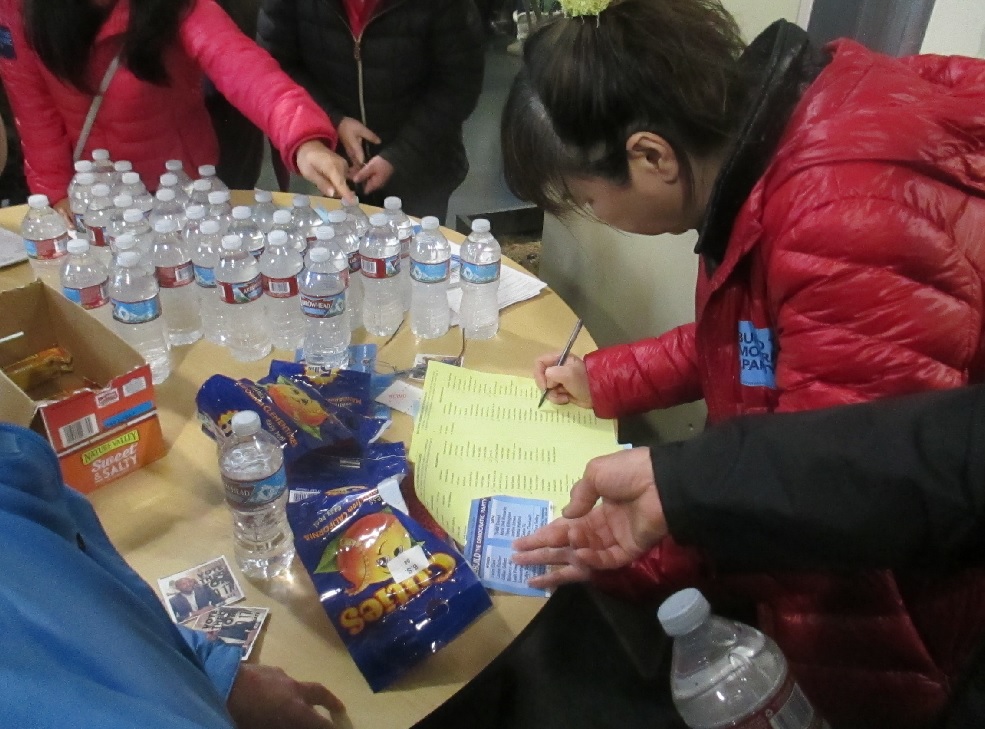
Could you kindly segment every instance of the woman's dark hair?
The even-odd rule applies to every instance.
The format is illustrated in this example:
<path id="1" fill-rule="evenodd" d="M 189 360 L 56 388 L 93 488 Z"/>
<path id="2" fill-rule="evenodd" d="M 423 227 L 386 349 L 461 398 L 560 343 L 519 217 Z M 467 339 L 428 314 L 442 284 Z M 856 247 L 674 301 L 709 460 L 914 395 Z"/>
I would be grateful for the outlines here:
<path id="1" fill-rule="evenodd" d="M 691 161 L 726 145 L 738 129 L 748 94 L 746 77 L 737 61 L 745 46 L 733 17 L 715 0 L 616 0 L 597 16 L 562 18 L 539 29 L 524 42 L 523 65 L 514 81 L 504 109 L 501 128 L 506 183 L 517 196 L 558 215 L 576 208 L 565 181 L 567 177 L 590 176 L 625 184 L 630 179 L 625 142 L 631 134 L 645 130 L 663 137 L 676 152 L 687 187 L 693 189 Z"/>
<path id="2" fill-rule="evenodd" d="M 56 76 L 83 91 L 94 92 L 86 76 L 90 54 L 98 32 L 108 15 L 109 10 L 95 7 L 90 0 L 24 0 L 25 36 L 46 67 Z M 135 76 L 147 82 L 162 85 L 169 82 L 163 59 L 164 50 L 175 38 L 183 15 L 194 0 L 129 0 L 129 21 L 123 40 L 121 60 Z"/>

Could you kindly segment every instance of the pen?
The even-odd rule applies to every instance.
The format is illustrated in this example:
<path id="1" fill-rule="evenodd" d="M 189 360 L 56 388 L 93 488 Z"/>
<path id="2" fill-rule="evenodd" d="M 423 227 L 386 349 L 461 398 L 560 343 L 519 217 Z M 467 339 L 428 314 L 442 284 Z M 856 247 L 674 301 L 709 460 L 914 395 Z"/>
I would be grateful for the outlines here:
<path id="1" fill-rule="evenodd" d="M 583 321 L 579 318 L 576 322 L 568 340 L 558 359 L 556 366 L 560 366 L 564 364 L 583 325 Z M 543 393 L 538 404 L 538 408 L 542 406 L 551 388 L 547 388 Z"/>

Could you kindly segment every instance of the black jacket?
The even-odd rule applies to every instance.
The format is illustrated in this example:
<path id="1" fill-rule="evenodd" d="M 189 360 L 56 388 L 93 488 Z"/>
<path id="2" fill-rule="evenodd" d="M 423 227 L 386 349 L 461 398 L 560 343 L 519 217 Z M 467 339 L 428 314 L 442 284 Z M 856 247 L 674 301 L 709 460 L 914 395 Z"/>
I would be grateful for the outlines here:
<path id="1" fill-rule="evenodd" d="M 352 36 L 342 0 L 262 0 L 257 39 L 278 60 L 286 72 L 311 94 L 336 125 L 347 115 L 361 121 L 384 140 L 380 150 L 373 150 L 395 166 L 394 178 L 452 191 L 464 179 L 469 167 L 462 139 L 462 124 L 475 108 L 481 88 L 484 62 L 483 37 L 473 0 L 382 0 L 358 40 Z"/>

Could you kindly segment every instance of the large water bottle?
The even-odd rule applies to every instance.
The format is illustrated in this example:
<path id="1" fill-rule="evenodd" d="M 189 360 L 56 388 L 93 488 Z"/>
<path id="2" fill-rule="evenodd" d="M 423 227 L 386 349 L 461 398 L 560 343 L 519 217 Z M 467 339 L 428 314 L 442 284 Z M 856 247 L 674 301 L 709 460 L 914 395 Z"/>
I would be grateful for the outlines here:
<path id="1" fill-rule="evenodd" d="M 229 191 L 228 187 L 217 175 L 216 169 L 214 165 L 200 165 L 198 169 L 199 178 L 208 182 L 210 191 Z"/>
<path id="2" fill-rule="evenodd" d="M 169 188 L 157 190 L 155 197 L 155 201 L 152 210 L 149 215 L 149 221 L 153 227 L 157 221 L 167 219 L 174 221 L 180 230 L 184 227 L 186 220 L 184 206 L 176 200 L 175 191 Z"/>
<path id="3" fill-rule="evenodd" d="M 117 333 L 129 344 L 140 353 L 150 366 L 153 383 L 160 384 L 169 376 L 171 369 L 170 347 L 163 322 L 157 281 L 141 266 L 140 255 L 134 251 L 121 253 L 110 284 L 110 296 L 113 307 L 113 316 Z"/>
<path id="4" fill-rule="evenodd" d="M 296 234 L 304 238 L 306 243 L 306 247 L 310 247 L 314 242 L 316 238 L 315 230 L 325 222 L 312 207 L 309 196 L 299 194 L 292 197 L 291 223 Z"/>
<path id="5" fill-rule="evenodd" d="M 215 272 L 220 302 L 219 307 L 223 341 L 234 358 L 241 361 L 252 361 L 265 357 L 271 350 L 270 334 L 264 313 L 262 299 L 262 279 L 258 262 L 248 251 L 243 250 L 240 239 L 234 235 L 226 235 L 222 239 L 219 265 Z"/>
<path id="6" fill-rule="evenodd" d="M 247 206 L 237 206 L 232 209 L 231 214 L 232 220 L 227 233 L 237 235 L 241 240 L 244 246 L 257 260 L 262 255 L 266 244 L 266 238 L 264 234 L 252 219 L 251 209 Z"/>
<path id="7" fill-rule="evenodd" d="M 173 174 L 177 179 L 185 194 L 186 199 L 190 195 L 193 181 L 184 169 L 182 160 L 172 159 L 165 162 L 165 168 L 167 172 Z"/>
<path id="8" fill-rule="evenodd" d="M 79 233 L 85 233 L 84 216 L 91 198 L 91 189 L 97 180 L 93 172 L 94 166 L 91 161 L 82 160 L 76 163 L 76 172 L 68 187 L 67 193 L 74 226 Z"/>
<path id="9" fill-rule="evenodd" d="M 422 220 L 422 230 L 412 239 L 410 257 L 410 274 L 412 282 L 411 327 L 415 335 L 424 338 L 435 338 L 444 335 L 449 328 L 450 314 L 447 293 L 450 271 L 451 245 L 440 230 L 438 218 L 426 215 Z"/>
<path id="10" fill-rule="evenodd" d="M 497 333 L 499 325 L 498 293 L 501 261 L 501 246 L 490 232 L 489 220 L 478 218 L 472 221 L 471 232 L 461 247 L 461 288 L 463 293 L 460 314 L 465 337 L 471 339 L 489 339 Z"/>
<path id="11" fill-rule="evenodd" d="M 750 729 L 761 727 L 774 727 L 778 729 L 827 729 L 827 725 L 813 709 L 790 673 L 784 656 L 774 641 L 750 626 L 711 615 L 709 603 L 697 589 L 689 588 L 673 594 L 659 608 L 658 617 L 666 633 L 674 639 L 671 664 L 671 687 L 674 704 L 686 724 L 693 729 Z"/>
<path id="12" fill-rule="evenodd" d="M 293 228 L 291 211 L 286 209 L 277 209 L 273 216 L 274 230 L 282 230 L 287 233 L 290 245 L 303 256 L 307 249 L 307 238 L 299 233 Z"/>
<path id="13" fill-rule="evenodd" d="M 217 290 L 216 273 L 220 258 L 221 246 L 221 235 L 218 220 L 204 220 L 193 239 L 185 238 L 186 245 L 192 253 L 192 260 L 199 302 L 199 308 L 204 338 L 216 344 L 224 344 L 219 295 Z"/>
<path id="14" fill-rule="evenodd" d="M 208 208 L 206 214 L 206 219 L 216 219 L 220 224 L 220 229 L 224 235 L 228 232 L 232 222 L 232 207 L 230 201 L 230 194 L 228 190 L 213 190 L 208 195 Z"/>
<path id="15" fill-rule="evenodd" d="M 197 291 L 192 285 L 195 279 L 190 250 L 186 249 L 177 224 L 174 220 L 165 218 L 154 223 L 154 240 L 151 255 L 160 289 L 162 307 L 170 343 L 174 345 L 190 344 L 202 337 L 202 328 Z"/>
<path id="16" fill-rule="evenodd" d="M 91 198 L 87 209 L 84 215 L 84 222 L 91 245 L 98 248 L 109 246 L 106 237 L 106 229 L 110 223 L 115 212 L 115 207 L 110 196 L 110 186 L 104 183 L 97 183 L 91 187 Z"/>
<path id="17" fill-rule="evenodd" d="M 335 232 L 334 241 L 348 258 L 349 283 L 346 295 L 346 308 L 349 313 L 350 330 L 354 331 L 362 326 L 363 294 L 359 249 L 361 237 L 357 231 L 353 221 L 343 208 L 331 210 L 328 214 L 328 221 Z"/>
<path id="18" fill-rule="evenodd" d="M 274 227 L 273 216 L 278 208 L 273 202 L 273 194 L 269 191 L 258 189 L 254 191 L 254 198 L 255 202 L 252 207 L 253 219 L 257 226 L 264 234 L 268 234 Z"/>
<path id="19" fill-rule="evenodd" d="M 68 254 L 64 259 L 60 277 L 63 294 L 70 300 L 88 310 L 105 324 L 109 325 L 112 320 L 112 309 L 106 306 L 109 302 L 108 289 L 109 272 L 101 259 L 90 248 L 89 242 L 83 238 L 78 238 L 69 241 L 67 245 Z"/>
<path id="20" fill-rule="evenodd" d="M 413 224 L 409 217 L 402 211 L 402 202 L 400 198 L 395 196 L 390 196 L 384 199 L 384 206 L 387 212 L 388 219 L 395 229 L 400 242 L 401 268 L 399 279 L 404 311 L 408 310 L 411 302 L 411 285 L 409 260 L 411 243 L 413 235 Z"/>
<path id="21" fill-rule="evenodd" d="M 352 202 L 342 201 L 342 209 L 346 212 L 347 216 L 351 221 L 356 231 L 360 238 L 364 237 L 369 228 L 369 217 L 359 203 L 359 197 L 354 197 Z"/>
<path id="22" fill-rule="evenodd" d="M 30 263 L 36 276 L 57 289 L 60 285 L 60 272 L 63 259 L 67 254 L 67 245 L 69 238 L 66 222 L 63 217 L 50 206 L 47 196 L 40 194 L 28 197 L 29 209 L 21 224 L 21 233 L 26 251 L 30 259 Z"/>
<path id="23" fill-rule="evenodd" d="M 364 296 L 363 307 L 363 323 L 368 332 L 377 336 L 388 336 L 394 333 L 402 321 L 404 311 L 399 281 L 400 261 L 400 242 L 385 213 L 376 213 L 370 217 L 370 227 L 360 245 L 360 262 Z"/>
<path id="24" fill-rule="evenodd" d="M 240 411 L 233 415 L 231 421 L 232 435 L 220 445 L 219 464 L 227 504 L 232 514 L 234 527 L 234 552 L 238 566 L 246 577 L 264 579 L 274 577 L 288 569 L 295 554 L 292 534 L 286 517 L 287 481 L 280 444 L 276 438 L 261 429 L 259 416 L 253 411 Z"/>
<path id="25" fill-rule="evenodd" d="M 301 309 L 298 278 L 304 266 L 302 255 L 291 245 L 287 233 L 282 230 L 272 230 L 267 238 L 267 245 L 259 262 L 263 280 L 265 309 L 273 346 L 279 349 L 294 351 L 303 344 L 305 319 Z"/>
<path id="26" fill-rule="evenodd" d="M 318 239 L 307 255 L 306 265 L 299 279 L 301 306 L 306 322 L 303 346 L 303 359 L 307 366 L 325 371 L 348 366 L 351 333 L 346 312 L 346 289 L 348 281 L 348 259 L 331 240 L 330 228 L 321 225 L 318 229 Z"/>

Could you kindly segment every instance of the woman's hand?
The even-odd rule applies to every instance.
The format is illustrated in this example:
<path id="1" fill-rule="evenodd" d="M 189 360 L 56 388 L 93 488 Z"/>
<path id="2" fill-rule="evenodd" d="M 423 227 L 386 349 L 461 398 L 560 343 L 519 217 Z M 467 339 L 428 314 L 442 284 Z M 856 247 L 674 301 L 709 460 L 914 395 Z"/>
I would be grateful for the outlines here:
<path id="1" fill-rule="evenodd" d="M 52 208 L 64 218 L 70 230 L 75 229 L 75 224 L 74 217 L 71 210 L 69 198 L 63 198 L 63 199 L 53 204 Z"/>
<path id="2" fill-rule="evenodd" d="M 364 147 L 366 141 L 377 145 L 381 143 L 381 138 L 356 119 L 351 117 L 344 117 L 340 123 L 337 130 L 340 142 L 345 150 L 354 171 L 360 170 L 366 162 Z"/>
<path id="3" fill-rule="evenodd" d="M 323 142 L 316 140 L 311 140 L 301 145 L 296 156 L 296 163 L 299 171 L 304 177 L 315 185 L 323 195 L 330 197 L 338 197 L 347 202 L 355 202 L 355 196 L 346 181 L 348 166 L 344 158 L 332 151 Z"/>
<path id="4" fill-rule="evenodd" d="M 374 192 L 385 186 L 393 174 L 394 168 L 388 161 L 381 156 L 377 155 L 372 158 L 360 169 L 351 178 L 354 183 L 358 184 L 362 184 L 364 192 L 369 194 Z"/>
<path id="5" fill-rule="evenodd" d="M 535 360 L 534 379 L 541 390 L 549 390 L 547 399 L 557 404 L 572 403 L 584 408 L 592 408 L 592 401 L 586 368 L 583 359 L 570 353 L 563 366 L 556 366 L 561 351 L 550 354 L 544 355 Z"/>

